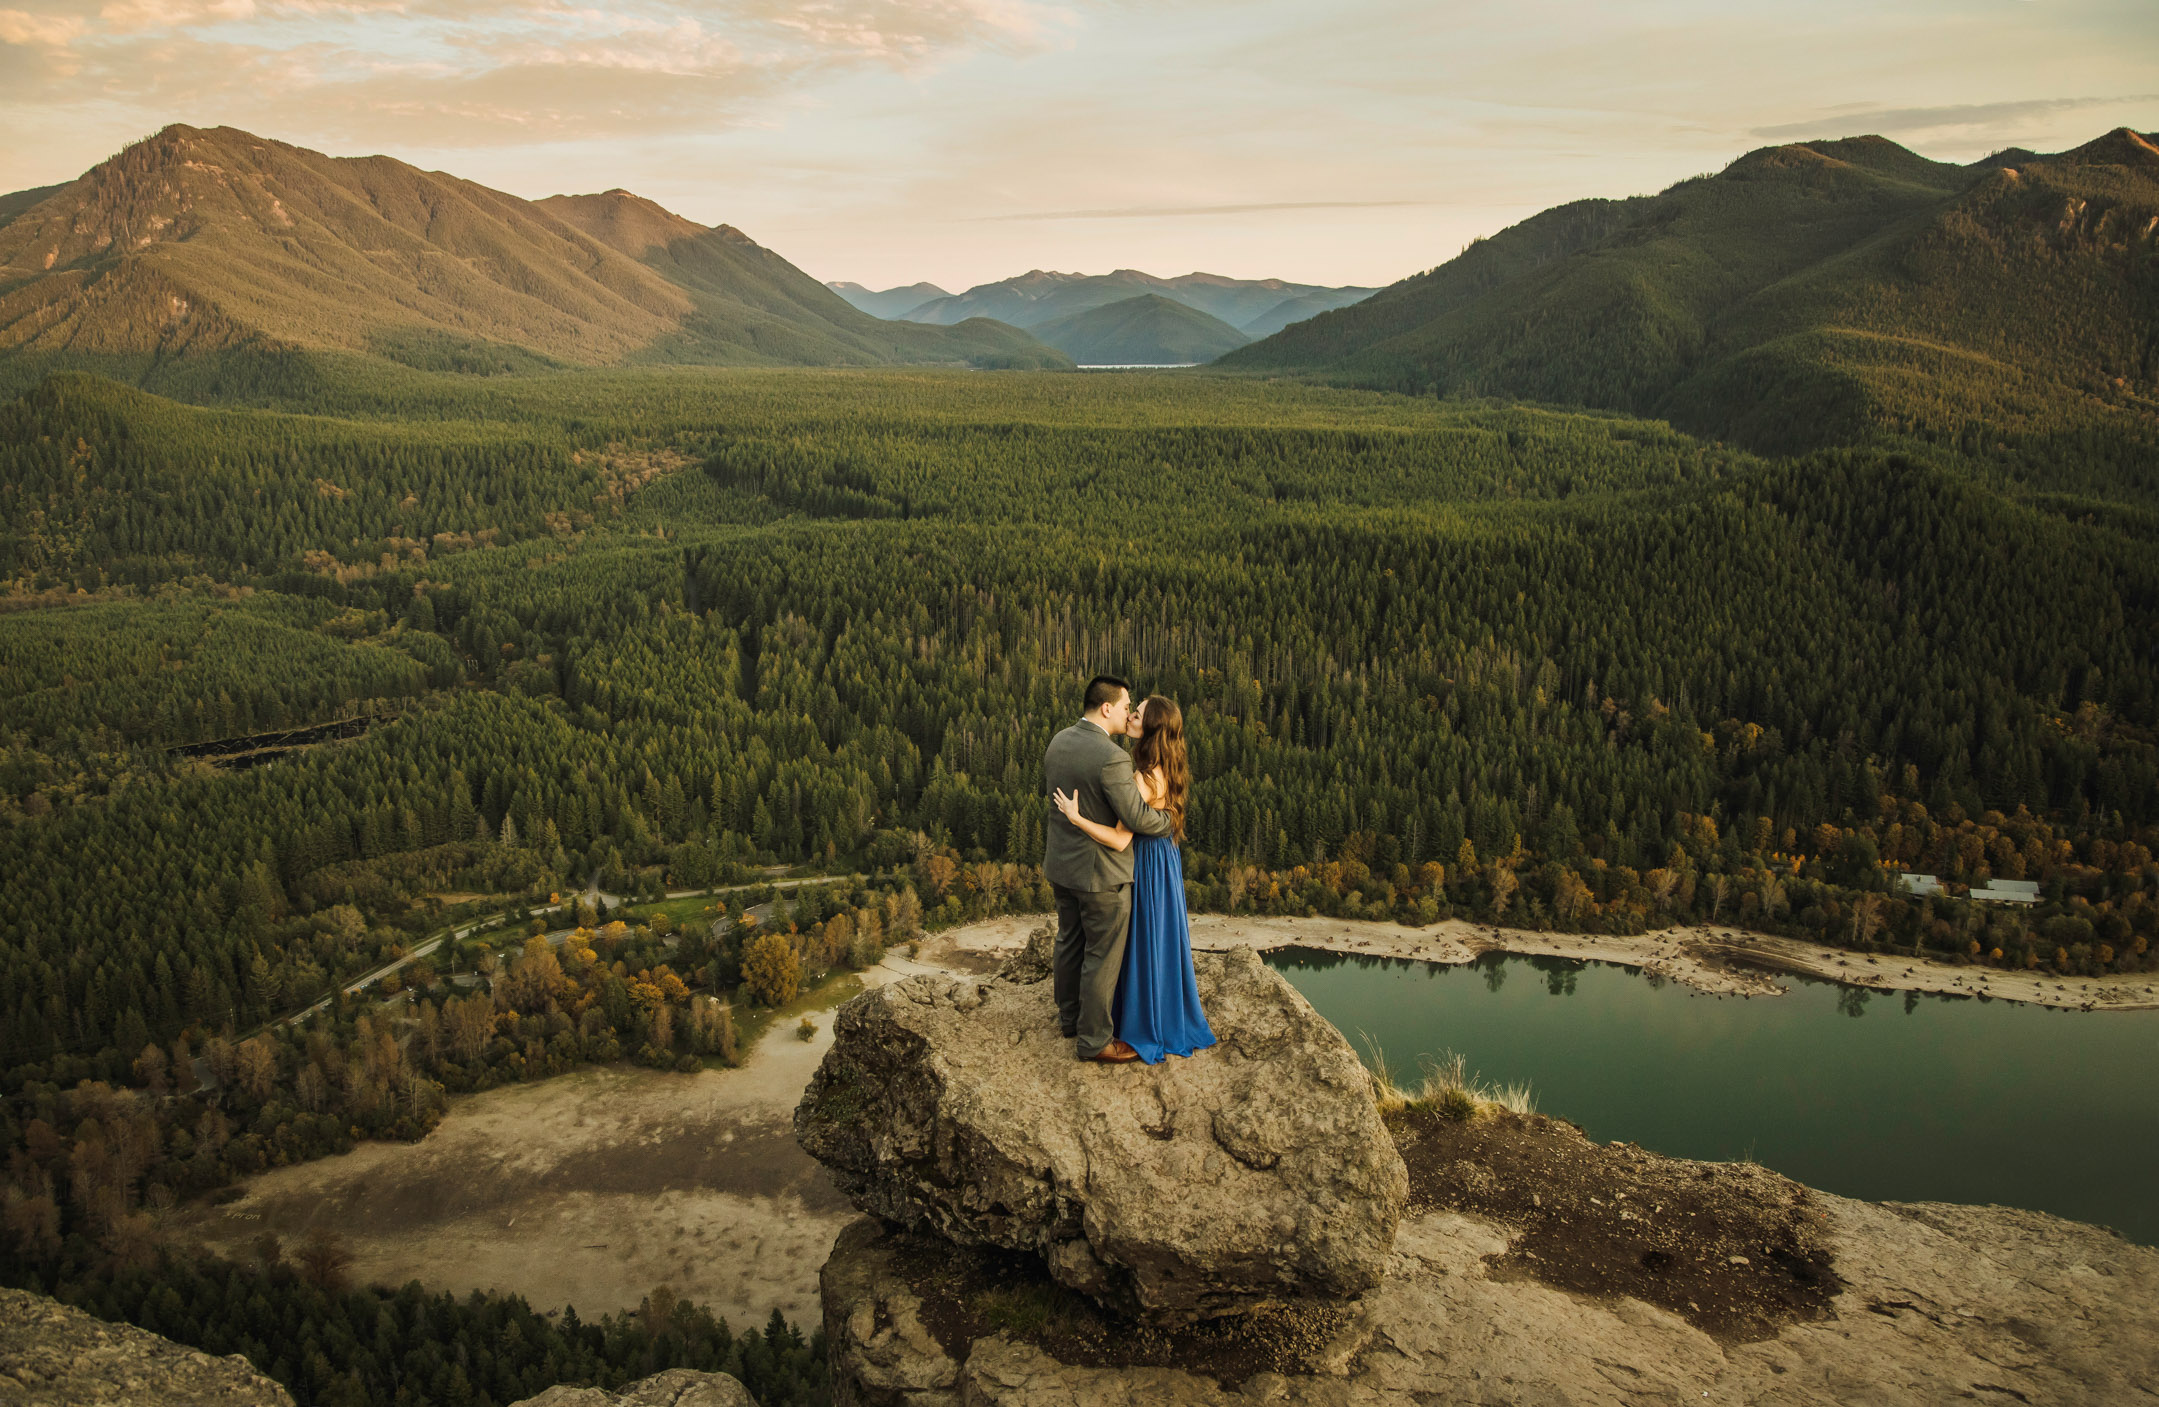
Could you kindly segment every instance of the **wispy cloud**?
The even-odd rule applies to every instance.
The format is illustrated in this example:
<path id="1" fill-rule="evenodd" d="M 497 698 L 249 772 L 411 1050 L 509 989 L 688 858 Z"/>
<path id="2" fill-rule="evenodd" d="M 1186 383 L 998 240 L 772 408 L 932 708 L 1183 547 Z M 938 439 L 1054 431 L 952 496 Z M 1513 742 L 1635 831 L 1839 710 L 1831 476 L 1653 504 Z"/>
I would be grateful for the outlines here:
<path id="1" fill-rule="evenodd" d="M 17 45 L 62 46 L 73 40 L 82 32 L 84 25 L 80 17 L 57 15 L 36 15 L 13 9 L 0 9 L 0 44 Z"/>
<path id="2" fill-rule="evenodd" d="M 20 81 L 0 101 L 64 101 L 57 79 L 76 79 L 76 98 L 144 108 L 147 126 L 213 109 L 221 120 L 273 127 L 276 135 L 304 140 L 421 142 L 438 149 L 617 135 L 715 133 L 752 119 L 748 105 L 833 76 L 873 69 L 911 77 L 973 52 L 1024 53 L 1057 41 L 1071 17 L 1056 5 L 1029 0 L 622 0 L 603 7 L 576 0 L 27 0 L 34 8 L 0 8 L 0 76 L 11 62 L 42 85 L 36 92 Z"/>
<path id="3" fill-rule="evenodd" d="M 2159 101 L 2159 95 L 2141 94 L 2115 97 L 2058 98 L 1911 108 L 1851 107 L 1826 110 L 1820 117 L 1750 129 L 1753 136 L 1772 139 L 1855 135 L 1863 130 L 1870 133 L 1920 133 L 1962 128 L 1983 128 L 2019 123 L 2086 109 Z"/>
<path id="4" fill-rule="evenodd" d="M 1141 207 L 1012 213 L 970 217 L 971 222 L 1082 220 L 1096 219 L 1135 219 L 1195 216 L 1213 216 L 1274 211 L 1373 209 L 1427 206 L 1433 202 L 1410 200 L 1383 201 L 1309 201 Z"/>

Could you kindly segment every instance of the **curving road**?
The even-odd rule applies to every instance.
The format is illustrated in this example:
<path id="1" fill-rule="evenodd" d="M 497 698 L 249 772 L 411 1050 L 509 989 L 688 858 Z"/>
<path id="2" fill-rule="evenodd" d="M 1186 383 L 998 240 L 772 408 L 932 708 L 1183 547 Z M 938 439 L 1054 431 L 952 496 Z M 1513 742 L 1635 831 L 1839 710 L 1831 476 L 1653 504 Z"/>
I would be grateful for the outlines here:
<path id="1" fill-rule="evenodd" d="M 473 933 L 503 925 L 509 917 L 507 912 L 474 921 L 425 940 L 397 959 L 362 976 L 342 988 L 343 994 L 355 994 L 438 950 L 446 940 L 461 940 Z M 758 888 L 793 889 L 806 884 L 834 882 L 834 876 L 810 876 L 790 879 L 767 880 L 713 889 L 689 889 L 666 892 L 666 899 L 706 896 L 719 897 Z M 577 897 L 607 904 L 612 911 L 631 901 L 598 889 L 596 882 Z M 298 1023 L 328 1005 L 333 998 L 326 996 L 306 1007 L 269 1025 Z M 563 928 L 546 933 L 549 943 L 559 945 L 573 929 Z M 570 901 L 566 901 L 532 908 L 527 912 L 542 913 L 564 909 Z"/>

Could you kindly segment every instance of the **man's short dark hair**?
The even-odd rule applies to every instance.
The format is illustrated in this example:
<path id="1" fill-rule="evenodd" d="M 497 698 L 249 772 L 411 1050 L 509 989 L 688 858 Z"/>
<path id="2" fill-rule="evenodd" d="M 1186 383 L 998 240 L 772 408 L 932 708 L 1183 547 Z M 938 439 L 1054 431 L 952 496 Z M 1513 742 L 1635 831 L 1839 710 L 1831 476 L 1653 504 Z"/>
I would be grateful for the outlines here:
<path id="1" fill-rule="evenodd" d="M 1130 694 L 1130 686 L 1125 680 L 1112 676 L 1098 675 L 1089 680 L 1084 697 L 1083 712 L 1090 713 L 1115 700 L 1120 693 Z"/>

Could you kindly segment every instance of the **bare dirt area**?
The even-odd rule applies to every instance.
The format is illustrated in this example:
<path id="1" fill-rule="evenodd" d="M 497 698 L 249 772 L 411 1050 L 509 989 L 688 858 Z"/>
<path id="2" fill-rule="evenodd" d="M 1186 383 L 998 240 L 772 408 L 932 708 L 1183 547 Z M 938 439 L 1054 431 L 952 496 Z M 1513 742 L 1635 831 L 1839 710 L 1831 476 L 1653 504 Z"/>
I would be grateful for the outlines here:
<path id="1" fill-rule="evenodd" d="M 346 1155 L 272 1171 L 249 1181 L 240 1200 L 178 1212 L 177 1231 L 241 1258 L 264 1230 L 292 1243 L 318 1224 L 331 1226 L 348 1240 L 358 1280 L 394 1286 L 416 1279 L 432 1290 L 513 1290 L 544 1311 L 574 1304 L 582 1316 L 632 1308 L 661 1283 L 723 1315 L 736 1330 L 761 1326 L 775 1306 L 807 1331 L 819 1317 L 817 1274 L 837 1233 L 856 1213 L 793 1140 L 791 1112 L 831 1041 L 831 1015 L 823 1011 L 814 1041 L 799 1039 L 794 1012 L 774 1021 L 741 1068 L 684 1074 L 623 1066 L 599 1068 L 457 1098 L 439 1128 L 418 1144 L 367 1143 Z M 899 974 L 873 970 L 863 977 L 873 983 Z"/>
<path id="2" fill-rule="evenodd" d="M 1841 1282 L 1833 1270 L 1827 1223 L 1811 1190 L 1754 1164 L 1677 1161 L 1622 1144 L 1597 1145 L 1564 1121 L 1488 1108 L 1460 1122 L 1414 1106 L 1388 1118 L 1409 1170 L 1412 1208 L 1483 1216 L 1512 1224 L 1521 1232 L 1489 1271 L 1493 1279 L 1528 1278 L 1582 1295 L 1634 1298 L 1672 1312 L 1721 1340 L 1747 1342 L 1773 1337 L 1786 1323 L 1827 1317 Z"/>
<path id="3" fill-rule="evenodd" d="M 1192 914 L 1189 921 L 1194 949 L 1217 952 L 1242 944 L 1261 951 L 1294 945 L 1348 954 L 1458 964 L 1494 951 L 1624 964 L 1714 994 L 1749 996 L 1780 996 L 1786 989 L 1772 974 L 1792 973 L 1887 991 L 1906 990 L 2017 1001 L 2081 1010 L 2159 1009 L 2159 978 L 2145 974 L 2092 978 L 1964 966 L 1884 953 L 1872 956 L 1724 926 L 1672 928 L 1639 935 L 1572 934 L 1494 927 L 1453 920 L 1422 927 L 1361 920 Z M 925 943 L 922 958 L 969 971 L 985 971 L 1023 946 L 1030 930 L 1055 920 L 1047 915 L 1017 915 L 982 921 L 933 934 Z"/>

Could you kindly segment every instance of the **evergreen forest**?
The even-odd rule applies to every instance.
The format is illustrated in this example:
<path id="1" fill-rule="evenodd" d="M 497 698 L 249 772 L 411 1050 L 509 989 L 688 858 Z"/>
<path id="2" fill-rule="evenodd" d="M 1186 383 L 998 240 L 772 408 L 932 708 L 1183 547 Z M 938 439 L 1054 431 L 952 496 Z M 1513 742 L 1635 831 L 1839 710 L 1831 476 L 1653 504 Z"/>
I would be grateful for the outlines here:
<path id="1" fill-rule="evenodd" d="M 0 1136 L 8 1147 L 0 1262 L 6 1277 L 219 1352 L 245 1351 L 307 1402 L 509 1402 L 553 1381 L 620 1382 L 666 1365 L 733 1366 L 766 1402 L 822 1401 L 821 1351 L 783 1323 L 743 1333 L 665 1300 L 598 1323 L 539 1319 L 519 1300 L 347 1287 L 333 1245 L 241 1264 L 177 1256 L 154 1236 L 159 1212 L 264 1168 L 428 1130 L 451 1094 L 616 1059 L 685 1070 L 736 1058 L 743 1023 L 927 928 L 1046 907 L 1039 754 L 1098 670 L 1183 703 L 1196 775 L 1184 855 L 1195 908 L 1428 923 L 1447 917 L 1613 933 L 1708 921 L 1962 963 L 2126 976 L 2159 967 L 2159 504 L 2150 477 L 2075 456 L 2075 438 L 1844 445 L 1769 456 L 1624 414 L 1201 374 L 645 368 L 463 374 L 368 362 L 297 384 L 272 360 L 171 400 L 80 370 L 42 376 L 0 407 L 0 853 L 14 887 L 0 915 Z M 2012 911 L 1959 897 L 1995 877 L 2037 881 L 2043 901 Z M 343 987 L 426 946 L 426 956 L 357 997 Z M 1903 871 L 1939 875 L 1942 894 L 1907 897 Z M 817 882 L 775 892 L 778 867 Z"/>

